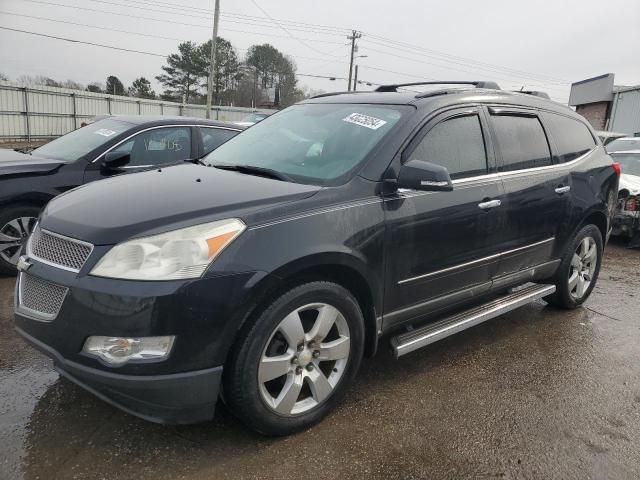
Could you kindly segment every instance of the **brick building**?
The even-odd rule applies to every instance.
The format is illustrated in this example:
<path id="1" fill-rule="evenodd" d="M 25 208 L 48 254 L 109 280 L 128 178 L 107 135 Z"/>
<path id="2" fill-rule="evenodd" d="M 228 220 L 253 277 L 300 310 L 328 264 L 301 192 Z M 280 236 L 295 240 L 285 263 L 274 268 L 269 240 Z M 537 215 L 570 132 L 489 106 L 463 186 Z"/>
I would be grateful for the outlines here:
<path id="1" fill-rule="evenodd" d="M 619 132 L 631 136 L 640 136 L 640 85 L 630 87 L 614 85 L 614 74 L 607 74 L 587 79 L 572 84 L 569 102 L 569 106 L 574 106 L 577 112 L 585 117 L 596 130 Z"/>

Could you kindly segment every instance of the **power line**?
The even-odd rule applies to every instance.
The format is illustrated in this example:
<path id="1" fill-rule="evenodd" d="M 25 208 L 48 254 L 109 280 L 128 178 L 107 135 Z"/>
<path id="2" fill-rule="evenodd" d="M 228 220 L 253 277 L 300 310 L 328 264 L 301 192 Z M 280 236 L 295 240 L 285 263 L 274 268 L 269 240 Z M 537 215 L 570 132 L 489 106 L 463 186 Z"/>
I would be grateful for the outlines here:
<path id="1" fill-rule="evenodd" d="M 168 20 L 145 16 L 139 15 L 134 15 L 126 13 L 116 12 L 86 7 L 77 6 L 40 0 L 22 0 L 22 1 L 39 4 L 61 7 L 98 13 L 107 14 L 128 18 L 132 18 L 176 25 L 192 27 L 209 30 L 209 26 L 205 25 L 178 21 L 176 20 Z M 262 35 L 268 37 L 290 38 L 289 37 L 279 36 L 269 33 L 255 32 L 225 28 L 226 31 L 231 31 L 235 32 Z M 331 41 L 318 39 L 314 39 L 314 42 L 330 43 L 339 45 L 343 43 L 336 41 Z M 116 4 L 120 6 L 127 7 L 124 5 Z M 276 27 L 270 26 L 270 28 L 278 28 Z M 238 24 L 243 22 L 234 22 Z M 260 27 L 261 25 L 252 25 Z M 158 12 L 161 13 L 169 13 L 167 12 Z M 252 26 L 250 23 L 246 25 Z"/>
<path id="2" fill-rule="evenodd" d="M 140 0 L 129 0 L 129 3 L 133 3 L 173 9 L 182 12 L 185 10 L 205 13 L 210 15 L 212 11 L 208 9 L 176 4 L 168 2 Z M 278 22 L 282 24 L 303 27 L 308 27 L 320 30 L 324 30 L 333 34 L 343 34 L 349 31 L 347 28 L 289 20 L 278 19 Z M 268 17 L 262 17 L 231 12 L 221 12 L 221 16 L 237 18 L 242 18 L 260 22 L 271 21 Z M 102 1 L 100 0 L 92 0 L 95 1 Z"/>
<path id="3" fill-rule="evenodd" d="M 433 66 L 444 69 L 458 71 L 465 73 L 477 74 L 477 70 L 485 70 L 485 69 L 478 66 L 476 71 L 444 64 L 435 63 L 401 55 L 397 53 L 386 52 L 369 47 L 365 47 L 366 49 L 383 55 L 387 55 L 395 58 L 399 58 L 426 65 Z M 515 75 L 509 78 L 501 75 L 501 71 L 499 75 L 494 71 L 490 71 L 492 77 L 496 79 L 520 84 L 523 83 L 521 80 L 517 80 Z M 562 86 L 555 84 L 544 84 L 543 86 L 558 89 Z M 535 85 L 530 82 L 524 82 L 530 85 Z M 534 82 L 540 82 L 540 80 L 533 79 Z M 519 77 L 528 80 L 532 80 L 525 77 Z M 454 62 L 454 66 L 459 63 Z"/>
<path id="4" fill-rule="evenodd" d="M 312 50 L 322 54 L 327 55 L 327 53 L 316 49 L 304 41 L 296 37 L 286 28 L 279 23 L 268 14 L 255 0 L 251 0 L 254 5 L 264 14 L 276 24 L 280 28 L 284 31 L 293 39 L 294 39 L 303 45 Z"/>
<path id="5" fill-rule="evenodd" d="M 471 63 L 488 67 L 498 70 L 502 70 L 506 73 L 524 75 L 529 77 L 533 76 L 545 81 L 551 81 L 566 84 L 571 83 L 566 80 L 519 70 L 500 65 L 483 62 L 430 49 L 408 43 L 395 40 L 373 34 L 364 33 L 369 39 L 385 46 L 392 44 L 405 49 L 416 50 L 422 54 L 427 53 L 441 57 L 443 61 L 450 61 L 463 62 L 467 64 Z"/>
<path id="6" fill-rule="evenodd" d="M 92 42 L 83 41 L 71 39 L 69 38 L 50 35 L 29 31 L 0 26 L 0 29 L 2 29 L 22 33 L 40 36 L 74 43 L 85 44 L 105 48 L 123 51 L 148 55 L 165 58 L 167 57 L 167 55 L 137 50 L 129 49 L 108 45 Z"/>
<path id="7" fill-rule="evenodd" d="M 156 4 L 142 0 L 130 0 L 125 3 L 118 3 L 113 1 L 101 0 L 85 0 L 92 2 L 106 5 L 143 10 L 147 12 L 153 12 L 161 14 L 174 14 L 174 12 L 169 10 L 160 10 Z M 254 17 L 256 19 L 240 20 L 236 18 L 226 19 L 225 22 L 236 23 L 250 26 L 254 26 L 273 29 L 280 28 L 271 24 L 270 20 L 255 20 L 259 17 Z M 299 26 L 292 26 L 288 27 L 293 30 L 321 35 L 335 35 L 340 32 L 329 32 L 312 28 L 302 28 Z M 179 15 L 183 17 L 188 17 L 206 20 L 212 17 L 210 11 L 205 11 L 208 17 L 204 19 L 202 14 L 196 15 L 185 13 L 183 9 L 179 9 Z M 64 4 L 56 4 L 59 6 L 65 6 L 71 8 L 76 8 L 76 6 Z M 169 23 L 181 23 L 178 22 L 155 19 L 157 21 L 163 21 Z M 120 13 L 102 10 L 106 13 L 118 14 Z M 137 6 L 131 4 L 141 4 L 144 6 Z M 156 8 L 149 8 L 149 4 L 155 7 Z"/>
<path id="8" fill-rule="evenodd" d="M 46 21 L 65 24 L 102 30 L 135 35 L 153 38 L 184 42 L 189 40 L 181 38 L 169 37 L 157 35 L 141 33 L 104 27 L 95 25 L 79 23 L 63 20 L 53 19 L 49 18 L 3 11 L 0 11 L 0 14 L 11 15 Z"/>
<path id="9" fill-rule="evenodd" d="M 190 40 L 142 33 L 116 29 L 87 24 L 65 21 L 29 15 L 17 14 L 9 12 L 0 11 L 0 14 L 14 15 L 41 20 L 72 25 L 98 29 L 103 30 L 142 36 L 147 37 L 180 41 L 188 41 Z M 323 62 L 327 62 L 327 58 L 320 58 L 286 54 L 295 59 L 299 59 Z M 237 51 L 246 53 L 247 49 L 239 48 L 233 48 Z M 68 40 L 77 43 L 86 43 L 79 40 L 70 39 Z M 330 60 L 326 63 L 338 62 L 338 60 Z M 52 38 L 63 39 L 62 37 L 51 36 Z M 100 46 L 109 47 L 102 44 L 98 45 L 95 46 Z M 23 33 L 31 33 L 33 32 L 21 31 Z M 166 57 L 169 55 L 160 55 Z M 34 31 L 33 34 L 37 34 Z"/>

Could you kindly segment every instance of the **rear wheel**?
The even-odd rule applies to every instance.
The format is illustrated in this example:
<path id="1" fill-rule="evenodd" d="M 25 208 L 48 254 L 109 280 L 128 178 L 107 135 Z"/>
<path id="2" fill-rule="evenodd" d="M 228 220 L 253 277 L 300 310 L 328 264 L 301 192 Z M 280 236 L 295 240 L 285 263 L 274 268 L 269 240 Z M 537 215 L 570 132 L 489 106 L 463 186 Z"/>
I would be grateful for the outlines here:
<path id="1" fill-rule="evenodd" d="M 0 211 L 0 274 L 9 275 L 15 275 L 17 271 L 16 268 L 19 257 L 23 253 L 25 244 L 27 239 L 34 227 L 40 212 L 40 208 L 28 205 L 12 206 Z"/>
<path id="2" fill-rule="evenodd" d="M 569 248 L 562 258 L 561 263 L 552 282 L 556 285 L 556 293 L 546 298 L 548 302 L 556 306 L 569 309 L 576 308 L 586 301 L 595 286 L 599 273 L 602 259 L 603 245 L 602 237 L 599 229 L 593 225 L 587 225 L 578 232 Z"/>
<path id="3" fill-rule="evenodd" d="M 341 286 L 327 282 L 312 282 L 295 288 L 276 299 L 257 319 L 248 330 L 244 341 L 238 347 L 225 368 L 225 398 L 234 414 L 249 427 L 268 435 L 290 434 L 318 422 L 335 406 L 357 372 L 363 354 L 364 336 L 364 324 L 362 314 L 357 302 L 349 292 Z"/>

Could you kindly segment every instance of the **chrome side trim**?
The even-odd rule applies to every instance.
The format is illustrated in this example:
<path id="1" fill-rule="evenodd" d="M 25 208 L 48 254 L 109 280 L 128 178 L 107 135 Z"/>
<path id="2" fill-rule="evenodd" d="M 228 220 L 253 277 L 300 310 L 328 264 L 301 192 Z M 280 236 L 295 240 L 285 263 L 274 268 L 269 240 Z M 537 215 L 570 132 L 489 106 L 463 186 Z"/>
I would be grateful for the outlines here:
<path id="1" fill-rule="evenodd" d="M 95 163 L 98 159 L 132 138 L 142 133 L 152 130 L 163 128 L 188 127 L 204 127 L 241 132 L 244 130 L 236 128 L 219 126 L 208 125 L 188 124 L 169 124 L 157 126 L 149 127 L 135 132 L 101 153 L 89 163 Z"/>
<path id="2" fill-rule="evenodd" d="M 32 239 L 30 235 L 26 245 L 26 253 L 29 258 L 34 259 L 41 263 L 75 273 L 79 273 L 80 269 L 76 269 L 51 262 L 34 254 L 31 249 L 31 243 Z M 93 244 L 59 234 L 42 228 L 41 231 L 51 235 L 73 243 L 84 245 L 90 248 L 89 253 L 85 262 L 91 257 L 94 248 Z M 34 229 L 38 226 L 36 225 Z"/>
<path id="3" fill-rule="evenodd" d="M 511 254 L 555 241 L 555 237 L 551 237 L 551 238 L 531 244 L 506 251 L 485 257 L 447 268 L 413 277 L 398 281 L 398 285 L 401 285 L 422 279 L 465 268 L 477 264 L 500 258 Z"/>
<path id="4" fill-rule="evenodd" d="M 483 175 L 461 179 L 452 180 L 453 185 L 468 183 L 481 180 L 488 180 L 496 178 L 515 176 L 522 174 L 535 173 L 544 173 L 545 171 L 557 169 L 568 168 L 580 162 L 594 152 L 598 147 L 596 147 L 577 158 L 569 162 L 558 164 L 511 171 L 505 172 L 499 172 L 491 174 Z"/>
<path id="5" fill-rule="evenodd" d="M 391 343 L 396 358 L 411 352 L 488 320 L 494 318 L 538 299 L 554 293 L 556 289 L 555 285 L 540 285 L 534 284 L 487 303 L 451 316 L 437 322 L 397 336 L 392 338 Z"/>
<path id="6" fill-rule="evenodd" d="M 376 199 L 364 199 L 363 201 L 335 206 L 300 214 L 261 224 L 250 227 L 248 230 L 253 230 L 267 227 L 287 222 L 318 215 L 360 206 L 364 206 L 376 204 L 382 204 L 382 199 L 378 197 L 373 197 Z"/>

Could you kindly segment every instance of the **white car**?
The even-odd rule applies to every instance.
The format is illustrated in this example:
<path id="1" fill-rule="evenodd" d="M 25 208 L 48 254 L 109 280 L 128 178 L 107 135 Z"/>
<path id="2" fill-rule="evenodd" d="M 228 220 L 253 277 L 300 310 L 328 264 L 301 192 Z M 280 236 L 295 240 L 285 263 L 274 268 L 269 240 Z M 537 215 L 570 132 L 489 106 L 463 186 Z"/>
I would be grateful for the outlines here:
<path id="1" fill-rule="evenodd" d="M 640 137 L 622 137 L 605 144 L 607 152 L 612 153 L 619 152 L 640 151 Z"/>

